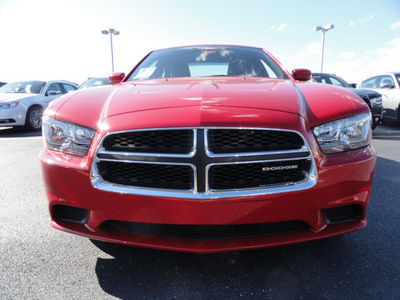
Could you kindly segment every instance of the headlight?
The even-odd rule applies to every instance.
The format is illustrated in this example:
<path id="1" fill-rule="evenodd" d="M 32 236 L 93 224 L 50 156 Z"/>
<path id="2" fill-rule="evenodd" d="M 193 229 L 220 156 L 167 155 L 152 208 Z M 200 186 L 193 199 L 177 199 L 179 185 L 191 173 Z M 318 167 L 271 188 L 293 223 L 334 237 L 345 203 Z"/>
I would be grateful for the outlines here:
<path id="1" fill-rule="evenodd" d="M 10 101 L 12 102 L 0 103 L 0 109 L 6 109 L 15 108 L 17 105 L 18 107 L 19 101 Z"/>
<path id="2" fill-rule="evenodd" d="M 95 132 L 95 130 L 75 124 L 62 121 L 51 118 L 45 116 L 43 119 L 43 134 L 45 141 L 45 146 L 50 149 L 77 156 L 85 156 L 88 150 Z"/>
<path id="3" fill-rule="evenodd" d="M 371 104 L 372 107 L 381 106 L 382 106 L 382 97 L 377 97 L 373 98 L 370 98 L 369 100 Z"/>
<path id="4" fill-rule="evenodd" d="M 336 153 L 359 148 L 369 145 L 371 141 L 371 113 L 365 113 L 323 124 L 313 128 L 313 132 L 323 153 L 328 154 Z"/>

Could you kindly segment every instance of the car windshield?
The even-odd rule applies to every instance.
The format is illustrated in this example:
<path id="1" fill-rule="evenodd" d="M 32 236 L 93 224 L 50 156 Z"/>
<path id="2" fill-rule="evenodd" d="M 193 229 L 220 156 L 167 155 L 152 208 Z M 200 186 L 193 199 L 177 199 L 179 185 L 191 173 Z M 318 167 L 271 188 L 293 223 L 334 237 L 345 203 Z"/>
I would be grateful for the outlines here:
<path id="1" fill-rule="evenodd" d="M 84 89 L 86 88 L 99 86 L 106 85 L 110 85 L 108 78 L 90 78 L 84 82 L 78 89 Z"/>
<path id="2" fill-rule="evenodd" d="M 0 93 L 22 93 L 35 94 L 39 94 L 43 88 L 45 84 L 45 82 L 39 81 L 25 81 L 21 82 L 16 82 L 7 84 L 0 88 Z"/>
<path id="3" fill-rule="evenodd" d="M 316 81 L 320 83 L 329 84 L 337 86 L 348 88 L 352 86 L 339 77 L 333 75 L 325 74 L 313 74 L 312 76 L 315 80 Z"/>
<path id="4" fill-rule="evenodd" d="M 127 81 L 161 78 L 186 77 L 211 76 L 244 76 L 248 77 L 287 78 L 287 76 L 274 60 L 265 53 L 262 49 L 230 46 L 201 46 L 197 47 L 189 47 L 160 50 L 150 53 L 133 71 L 129 76 Z"/>

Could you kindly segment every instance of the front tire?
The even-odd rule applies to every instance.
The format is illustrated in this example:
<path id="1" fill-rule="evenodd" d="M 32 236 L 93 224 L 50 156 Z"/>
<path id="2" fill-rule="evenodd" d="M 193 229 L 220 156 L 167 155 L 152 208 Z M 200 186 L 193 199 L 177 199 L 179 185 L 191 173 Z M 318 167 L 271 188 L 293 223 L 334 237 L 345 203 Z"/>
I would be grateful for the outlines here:
<path id="1" fill-rule="evenodd" d="M 398 107 L 398 112 L 397 121 L 400 126 L 400 103 Z"/>
<path id="2" fill-rule="evenodd" d="M 29 130 L 40 130 L 42 126 L 42 122 L 43 108 L 39 106 L 32 106 L 34 107 L 30 107 L 27 113 L 26 118 L 25 124 L 25 128 Z"/>

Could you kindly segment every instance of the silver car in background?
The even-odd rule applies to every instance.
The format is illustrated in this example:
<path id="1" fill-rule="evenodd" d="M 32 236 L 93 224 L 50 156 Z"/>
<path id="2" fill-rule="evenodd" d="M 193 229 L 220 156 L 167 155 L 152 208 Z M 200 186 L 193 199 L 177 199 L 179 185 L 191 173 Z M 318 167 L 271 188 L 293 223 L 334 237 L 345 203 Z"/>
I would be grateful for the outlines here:
<path id="1" fill-rule="evenodd" d="M 50 81 L 46 82 L 42 81 L 25 81 L 10 83 L 5 85 L 0 88 L 0 127 L 15 127 L 22 126 L 29 130 L 37 130 L 41 129 L 42 123 L 42 113 L 49 103 L 62 95 L 77 89 L 78 85 L 72 82 L 60 80 L 62 81 Z"/>
<path id="2" fill-rule="evenodd" d="M 91 77 L 93 78 L 89 78 L 78 87 L 78 89 L 85 89 L 91 87 L 96 87 L 106 85 L 110 85 L 109 79 L 106 77 Z"/>
<path id="3" fill-rule="evenodd" d="M 389 72 L 387 73 L 383 73 L 369 78 L 361 82 L 358 86 L 359 87 L 371 89 L 381 94 L 382 94 L 382 100 L 385 111 L 383 115 L 384 118 L 391 119 L 396 121 L 400 124 L 400 72 Z"/>

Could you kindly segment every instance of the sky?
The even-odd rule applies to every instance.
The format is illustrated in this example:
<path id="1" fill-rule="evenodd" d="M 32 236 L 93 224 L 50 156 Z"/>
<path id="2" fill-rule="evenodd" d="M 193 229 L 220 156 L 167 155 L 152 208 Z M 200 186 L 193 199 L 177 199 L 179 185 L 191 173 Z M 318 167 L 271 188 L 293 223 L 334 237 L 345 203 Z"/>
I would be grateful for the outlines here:
<path id="1" fill-rule="evenodd" d="M 350 83 L 356 83 L 379 72 L 400 71 L 400 0 L 302 0 L 125 0 L 0 0 L 0 81 L 7 82 L 26 80 L 47 80 L 64 79 L 80 84 L 89 77 L 106 77 L 112 73 L 110 36 L 103 35 L 101 31 L 113 28 L 121 33 L 113 37 L 114 67 L 115 72 L 128 72 L 151 50 L 177 46 L 205 44 L 228 44 L 253 46 L 265 48 L 281 62 L 285 69 L 306 68 L 318 73 L 321 67 L 322 31 L 314 31 L 314 27 L 334 24 L 334 29 L 326 32 L 325 39 L 323 71 L 340 76 Z"/>

